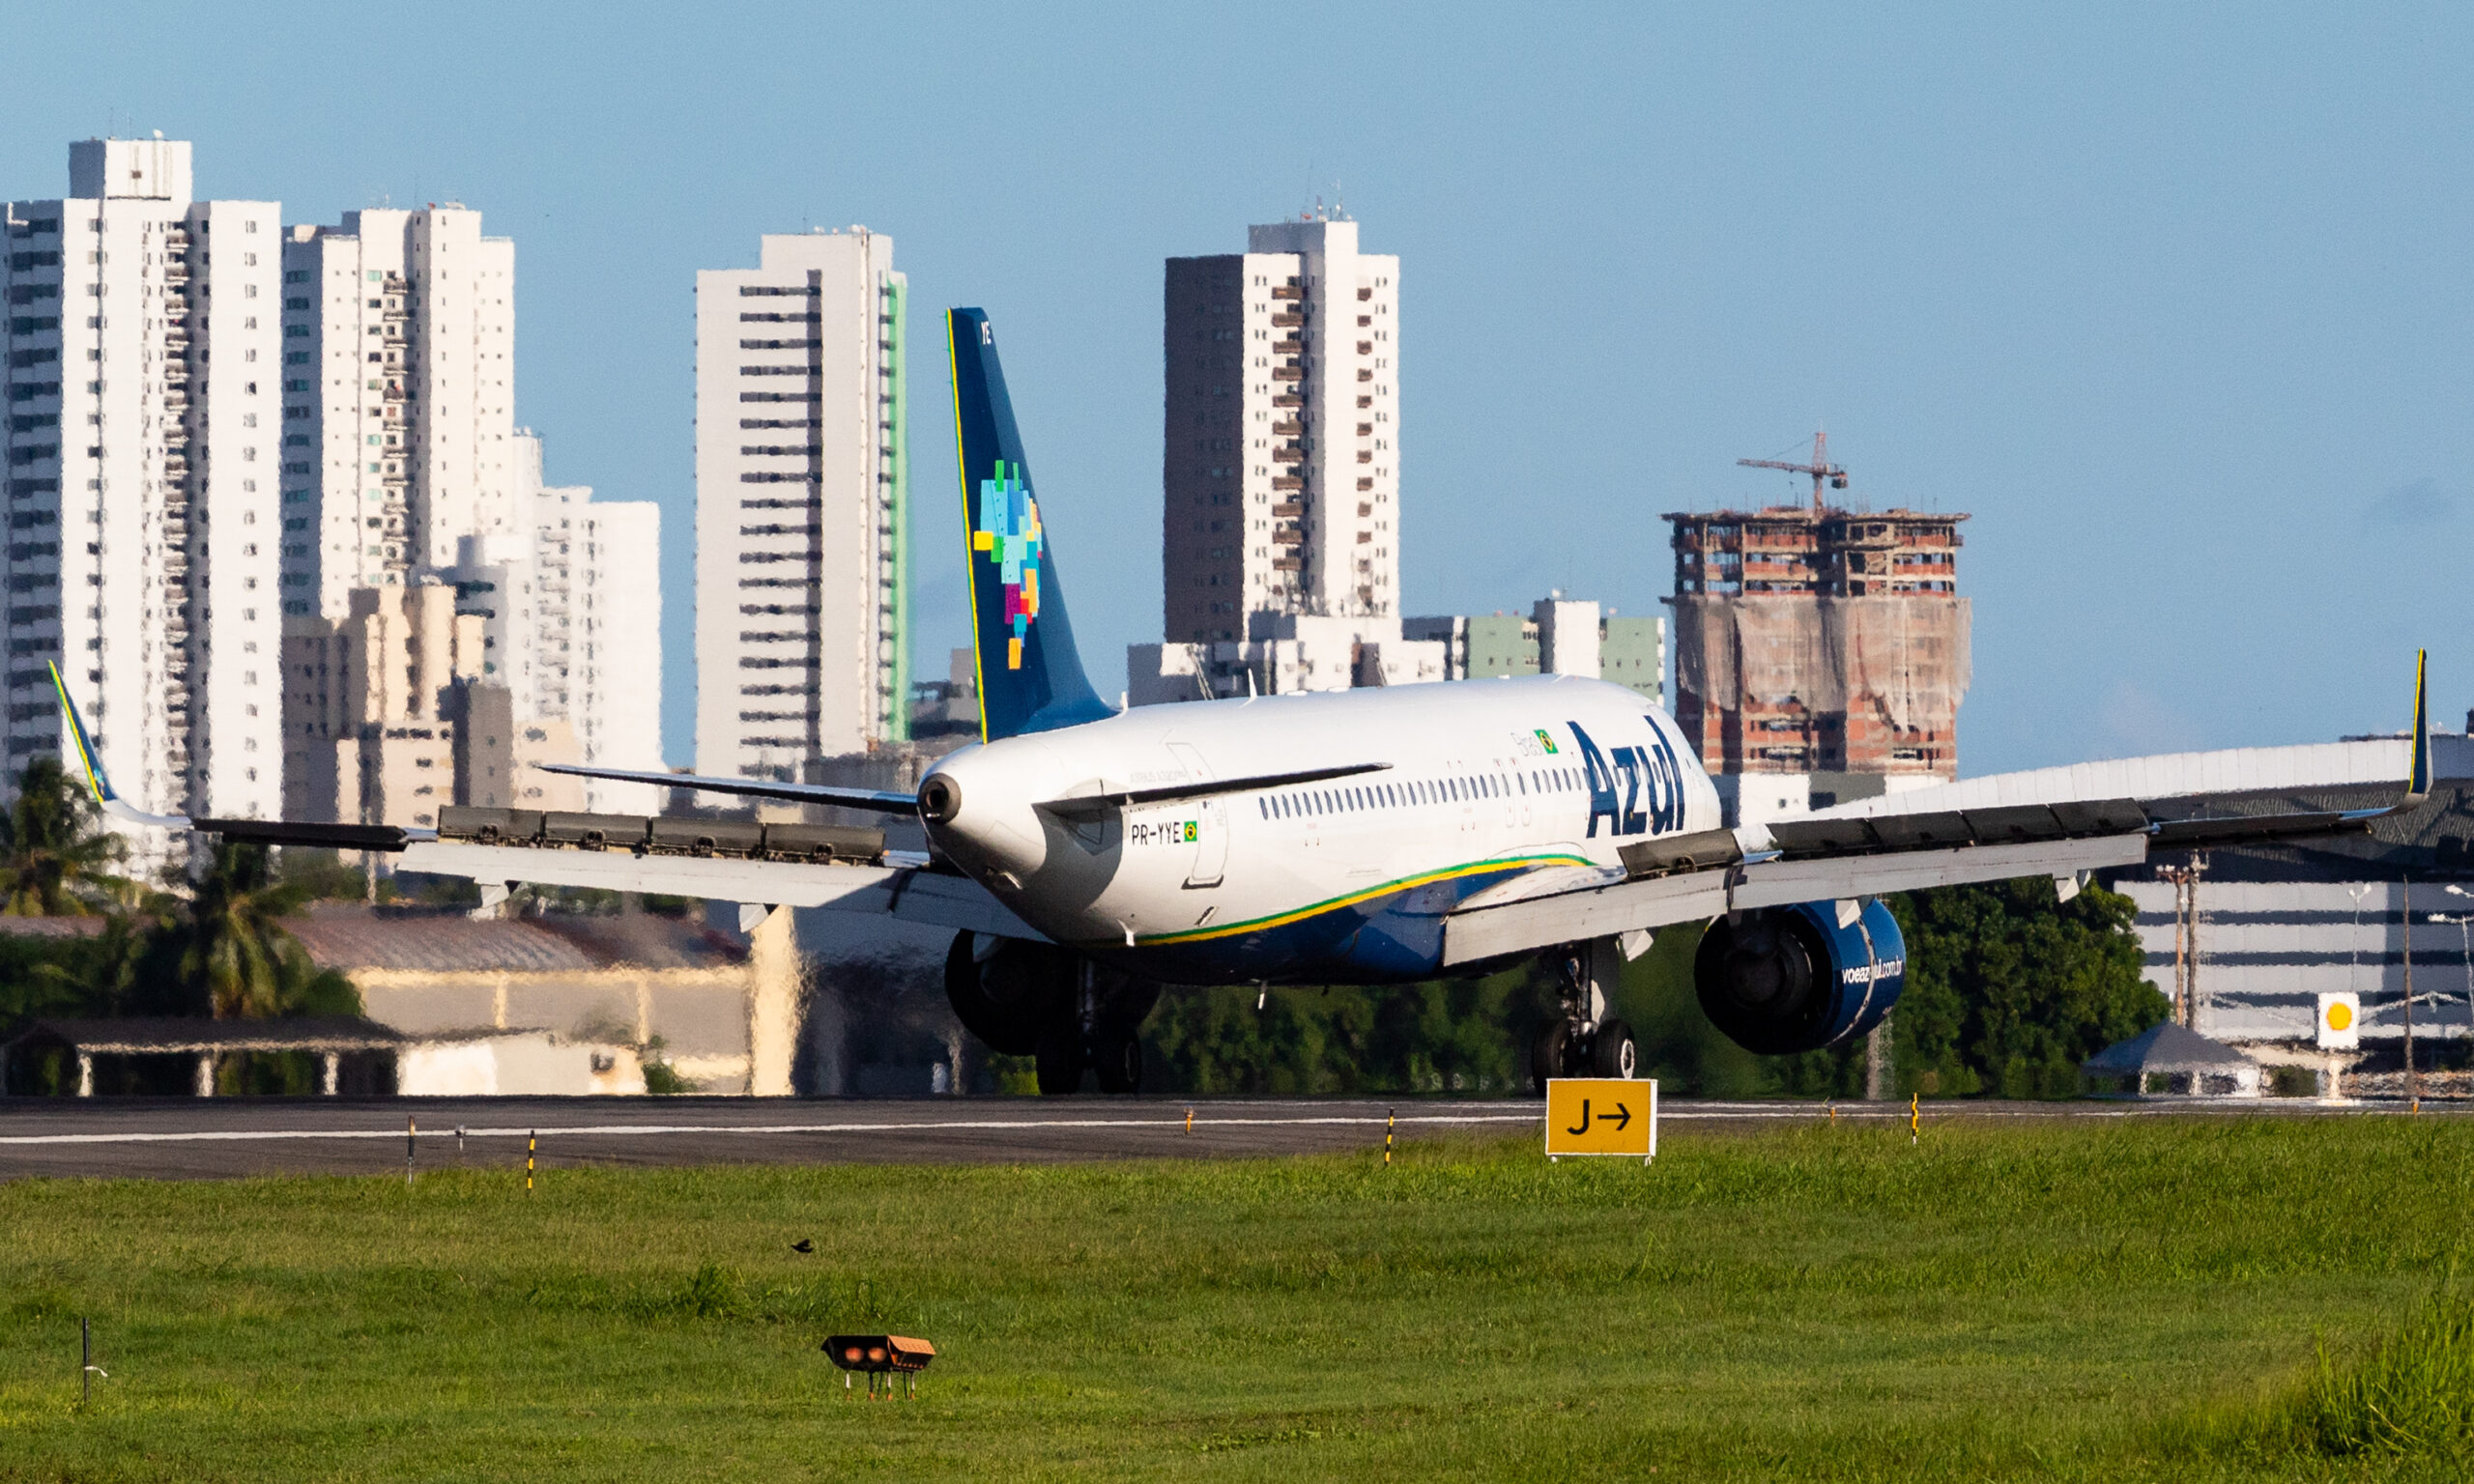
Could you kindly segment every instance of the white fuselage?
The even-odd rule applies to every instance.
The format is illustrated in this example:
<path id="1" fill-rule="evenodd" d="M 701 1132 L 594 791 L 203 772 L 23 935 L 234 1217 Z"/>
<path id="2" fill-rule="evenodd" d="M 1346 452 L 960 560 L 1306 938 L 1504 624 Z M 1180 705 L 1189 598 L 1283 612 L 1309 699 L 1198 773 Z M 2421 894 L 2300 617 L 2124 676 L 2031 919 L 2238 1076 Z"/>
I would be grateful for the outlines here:
<path id="1" fill-rule="evenodd" d="M 1166 982 L 1410 980 L 1434 972 L 1442 915 L 1476 893 L 1535 870 L 1619 869 L 1619 847 L 1652 837 L 1719 828 L 1719 798 L 1674 721 L 1632 691 L 1593 679 L 1538 676 L 1136 708 L 1092 724 L 1004 739 L 951 755 L 933 769 L 960 791 L 958 807 L 929 828 L 936 848 L 1047 935 Z M 1377 772 L 1165 802 L 1114 805 L 1103 796 L 1372 764 Z"/>

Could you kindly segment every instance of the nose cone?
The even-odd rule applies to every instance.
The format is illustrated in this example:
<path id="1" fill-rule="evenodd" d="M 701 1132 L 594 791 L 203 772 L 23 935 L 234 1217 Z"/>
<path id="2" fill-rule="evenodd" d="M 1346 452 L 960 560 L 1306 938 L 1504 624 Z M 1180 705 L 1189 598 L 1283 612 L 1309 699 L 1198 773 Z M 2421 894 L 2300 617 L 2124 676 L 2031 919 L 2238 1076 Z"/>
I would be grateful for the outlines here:
<path id="1" fill-rule="evenodd" d="M 922 813 L 930 840 L 938 852 L 977 878 L 1000 882 L 1008 876 L 1017 887 L 1040 869 L 1047 855 L 1046 832 L 1033 805 L 1055 795 L 1051 776 L 1055 770 L 1047 749 L 1025 739 L 1008 739 L 948 755 L 921 782 Z"/>

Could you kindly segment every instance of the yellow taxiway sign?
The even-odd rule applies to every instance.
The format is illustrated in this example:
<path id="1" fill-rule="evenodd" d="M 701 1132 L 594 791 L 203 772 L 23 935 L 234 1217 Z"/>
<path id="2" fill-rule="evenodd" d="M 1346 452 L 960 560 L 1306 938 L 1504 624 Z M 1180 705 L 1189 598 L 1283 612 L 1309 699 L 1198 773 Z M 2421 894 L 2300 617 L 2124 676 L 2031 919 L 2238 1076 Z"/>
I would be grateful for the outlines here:
<path id="1" fill-rule="evenodd" d="M 1565 1156 L 1625 1156 L 1647 1159 L 1655 1156 L 1657 1085 L 1654 1080 L 1593 1079 L 1550 1079 L 1547 1085 L 1546 1153 L 1551 1159 Z"/>

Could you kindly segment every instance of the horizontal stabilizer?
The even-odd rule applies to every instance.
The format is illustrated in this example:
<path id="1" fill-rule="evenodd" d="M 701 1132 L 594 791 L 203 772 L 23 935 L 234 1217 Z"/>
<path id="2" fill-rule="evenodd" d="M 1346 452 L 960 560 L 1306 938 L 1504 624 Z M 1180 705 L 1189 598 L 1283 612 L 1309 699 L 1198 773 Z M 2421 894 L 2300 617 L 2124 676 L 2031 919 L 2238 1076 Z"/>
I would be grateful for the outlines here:
<path id="1" fill-rule="evenodd" d="M 643 892 L 771 906 L 811 907 L 1034 941 L 1043 938 L 984 888 L 964 877 L 908 866 L 798 862 L 639 853 L 622 849 L 557 848 L 448 840 L 414 842 L 398 863 L 401 870 L 462 877 L 489 887 L 527 883 L 622 892 Z"/>
<path id="2" fill-rule="evenodd" d="M 665 772 L 619 770 L 562 764 L 534 764 L 539 770 L 559 774 L 733 795 L 885 813 L 915 813 L 919 803 L 913 793 L 842 786 L 740 779 L 722 779 Z"/>

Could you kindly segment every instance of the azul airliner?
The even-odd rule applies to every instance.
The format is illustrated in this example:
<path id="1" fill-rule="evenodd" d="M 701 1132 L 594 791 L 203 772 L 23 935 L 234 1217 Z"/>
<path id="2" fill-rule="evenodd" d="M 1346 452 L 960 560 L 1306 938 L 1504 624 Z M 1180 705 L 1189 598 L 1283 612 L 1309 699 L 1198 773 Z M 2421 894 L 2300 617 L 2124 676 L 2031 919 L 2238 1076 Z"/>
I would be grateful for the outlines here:
<path id="1" fill-rule="evenodd" d="M 2114 800 L 1724 828 L 1717 792 L 1675 722 L 1625 687 L 1561 675 L 1241 699 L 1115 711 L 1093 692 L 1076 651 L 1055 557 L 984 312 L 958 308 L 947 315 L 982 714 L 982 742 L 942 758 L 913 793 L 572 767 L 556 771 L 779 801 L 917 815 L 931 848 L 924 858 L 886 852 L 873 832 L 462 809 L 442 813 L 440 830 L 146 815 L 113 794 L 64 686 L 61 701 L 100 802 L 123 820 L 275 842 L 402 851 L 402 869 L 472 876 L 493 897 L 521 881 L 676 893 L 756 904 L 825 906 L 955 928 L 945 986 L 962 1022 L 998 1051 L 1035 1055 L 1043 1091 L 1073 1091 L 1087 1066 L 1107 1092 L 1134 1091 L 1140 1077 L 1135 1031 L 1165 986 L 1240 984 L 1400 984 L 1543 958 L 1558 968 L 1566 1011 L 1533 1047 L 1534 1075 L 1633 1073 L 1634 1042 L 1605 1003 L 1617 966 L 1669 924 L 1709 923 L 1695 960 L 1699 999 L 1716 1025 L 1744 1046 L 1767 1054 L 1826 1047 L 1864 1034 L 1891 1008 L 1905 981 L 1905 945 L 1881 894 L 1975 880 L 2049 874 L 2066 895 L 2091 870 L 2139 863 L 2153 849 L 2360 831 L 2391 810 L 2157 820 L 2151 804 Z M 2430 766 L 2419 665 L 2409 777 L 2400 810 L 2426 797 Z"/>

